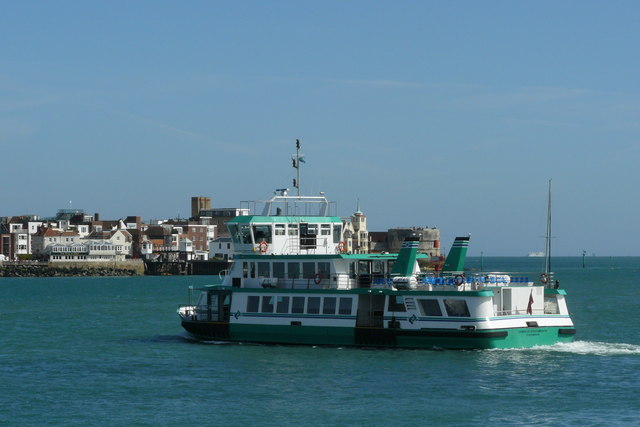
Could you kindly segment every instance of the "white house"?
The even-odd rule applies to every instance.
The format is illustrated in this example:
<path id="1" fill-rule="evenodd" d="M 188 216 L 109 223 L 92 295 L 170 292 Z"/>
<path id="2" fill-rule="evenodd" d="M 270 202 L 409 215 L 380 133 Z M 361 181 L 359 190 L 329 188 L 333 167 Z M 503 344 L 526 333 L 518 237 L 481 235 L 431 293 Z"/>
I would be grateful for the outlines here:
<path id="1" fill-rule="evenodd" d="M 232 260 L 234 251 L 233 248 L 232 239 L 227 237 L 223 237 L 217 239 L 210 242 L 209 247 L 209 259 L 217 258 L 227 260 Z"/>
<path id="2" fill-rule="evenodd" d="M 132 235 L 126 230 L 119 229 L 110 231 L 95 231 L 83 238 L 76 233 L 64 232 L 60 234 L 60 242 L 46 247 L 44 252 L 50 254 L 50 261 L 85 261 L 89 262 L 106 261 L 122 261 L 132 256 Z"/>

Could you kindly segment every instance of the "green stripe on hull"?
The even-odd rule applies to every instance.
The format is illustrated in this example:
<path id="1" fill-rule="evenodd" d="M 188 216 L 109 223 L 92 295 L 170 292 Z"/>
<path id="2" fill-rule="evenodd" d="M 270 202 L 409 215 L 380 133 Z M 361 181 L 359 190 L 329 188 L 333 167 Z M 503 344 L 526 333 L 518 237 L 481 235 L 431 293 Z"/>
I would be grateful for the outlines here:
<path id="1" fill-rule="evenodd" d="M 354 337 L 353 328 L 349 327 L 330 327 L 308 326 L 265 325 L 230 324 L 230 328 L 231 336 L 234 341 L 247 342 L 269 343 L 292 344 L 323 345 L 354 345 Z"/>
<path id="2" fill-rule="evenodd" d="M 384 347 L 393 348 L 418 348 L 431 349 L 435 348 L 458 349 L 521 348 L 555 344 L 561 342 L 572 342 L 575 331 L 574 327 L 550 327 L 505 329 L 485 331 L 463 331 L 447 329 L 416 330 L 394 329 L 281 325 L 226 324 L 228 328 L 220 331 L 221 324 L 210 324 L 216 328 L 215 332 L 206 332 L 206 329 L 194 328 L 199 322 L 183 322 L 184 328 L 199 339 L 217 339 L 225 341 L 283 344 Z"/>
<path id="3" fill-rule="evenodd" d="M 559 334 L 560 329 L 566 330 L 568 328 L 548 327 L 541 328 L 518 328 L 492 331 L 499 335 L 499 332 L 506 332 L 506 335 L 500 336 L 494 336 L 488 335 L 484 337 L 457 336 L 398 336 L 397 341 L 397 347 L 418 348 L 472 349 L 491 349 L 528 348 L 536 346 L 541 346 L 552 345 L 561 342 L 571 342 L 573 339 L 573 334 Z"/>

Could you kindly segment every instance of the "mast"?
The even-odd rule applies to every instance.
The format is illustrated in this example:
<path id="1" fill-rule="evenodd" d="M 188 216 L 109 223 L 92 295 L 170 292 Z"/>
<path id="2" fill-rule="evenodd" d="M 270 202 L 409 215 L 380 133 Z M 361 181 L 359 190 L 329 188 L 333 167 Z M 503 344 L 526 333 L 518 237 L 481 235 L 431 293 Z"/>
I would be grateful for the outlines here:
<path id="1" fill-rule="evenodd" d="M 297 196 L 300 197 L 300 162 L 304 163 L 304 156 L 300 156 L 300 144 L 299 139 L 296 139 L 296 155 L 292 158 L 293 162 L 293 167 L 297 169 L 296 179 L 294 179 L 293 186 L 295 188 L 297 188 Z"/>
<path id="2" fill-rule="evenodd" d="M 548 186 L 548 202 L 547 223 L 546 236 L 545 259 L 545 274 L 549 275 L 551 268 L 551 210 L 552 206 L 551 197 L 551 191 L 552 181 L 553 180 L 549 179 Z"/>

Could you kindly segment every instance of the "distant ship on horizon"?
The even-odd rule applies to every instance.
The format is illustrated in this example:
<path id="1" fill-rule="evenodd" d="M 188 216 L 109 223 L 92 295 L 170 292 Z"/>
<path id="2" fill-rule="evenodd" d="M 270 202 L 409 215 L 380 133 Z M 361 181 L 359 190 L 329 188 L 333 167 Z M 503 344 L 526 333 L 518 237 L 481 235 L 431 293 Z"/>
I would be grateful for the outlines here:
<path id="1" fill-rule="evenodd" d="M 545 255 L 546 254 L 542 251 L 537 251 L 533 252 L 529 252 L 527 256 L 530 257 L 544 257 Z"/>

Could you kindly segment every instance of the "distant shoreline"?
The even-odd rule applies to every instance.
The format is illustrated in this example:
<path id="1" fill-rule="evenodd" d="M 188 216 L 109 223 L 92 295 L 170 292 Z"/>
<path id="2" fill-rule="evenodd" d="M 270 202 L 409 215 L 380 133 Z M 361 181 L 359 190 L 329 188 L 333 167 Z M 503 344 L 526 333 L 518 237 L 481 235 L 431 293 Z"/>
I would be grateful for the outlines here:
<path id="1" fill-rule="evenodd" d="M 112 262 L 84 264 L 76 263 L 52 263 L 40 262 L 8 263 L 6 262 L 0 263 L 0 277 L 78 277 L 101 276 L 139 276 L 144 275 L 144 265 L 142 261 L 125 261 L 121 262 Z"/>

